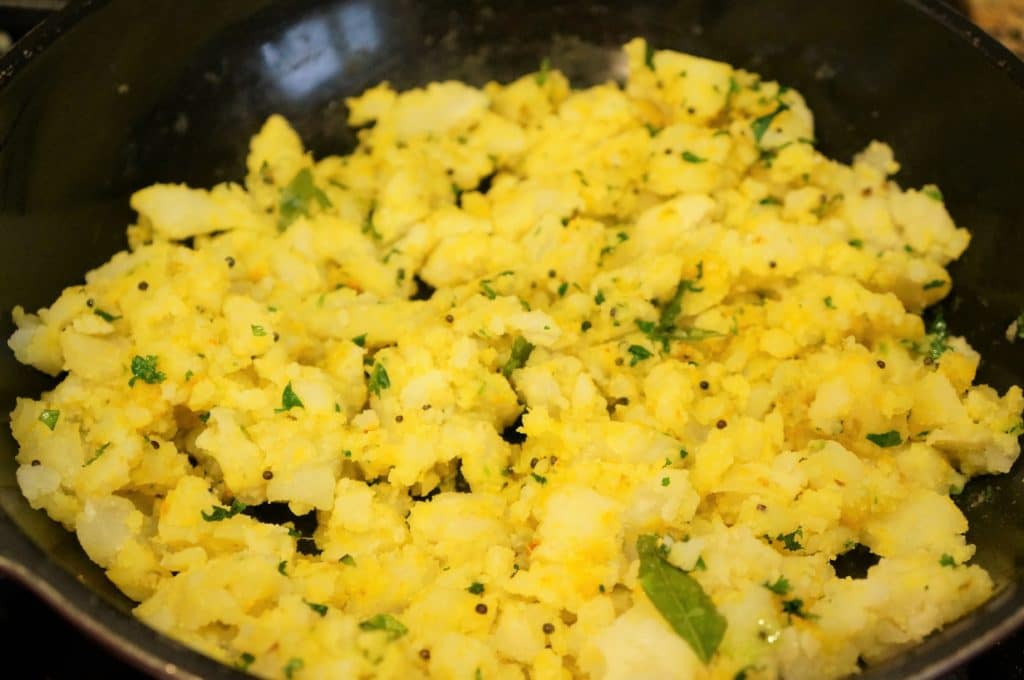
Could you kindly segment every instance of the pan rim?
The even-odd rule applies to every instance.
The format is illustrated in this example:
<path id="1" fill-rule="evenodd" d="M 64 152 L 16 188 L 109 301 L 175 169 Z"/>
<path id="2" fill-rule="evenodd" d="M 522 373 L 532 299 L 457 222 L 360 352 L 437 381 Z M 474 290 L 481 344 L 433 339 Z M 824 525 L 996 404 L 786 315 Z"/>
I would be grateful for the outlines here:
<path id="1" fill-rule="evenodd" d="M 0 574 L 20 583 L 61 615 L 118 657 L 153 676 L 170 680 L 189 680 L 201 678 L 244 678 L 248 675 L 195 651 L 150 627 L 135 617 L 126 615 L 111 604 L 99 598 L 72 574 L 52 560 L 0 506 Z M 111 4 L 113 0 L 74 0 L 28 32 L 0 61 L 0 94 L 40 56 L 65 34 L 93 14 Z M 1016 88 L 1024 91 L 1024 61 L 958 11 L 941 0 L 901 0 L 928 20 L 933 21 L 980 53 L 991 66 L 1003 73 Z M 1005 601 L 995 606 L 990 615 L 1007 612 L 1004 618 L 937 659 L 910 663 L 916 666 L 905 678 L 927 680 L 951 671 L 1007 637 L 1024 625 L 1024 596 L 1018 583 Z M 876 677 L 869 668 L 864 677 Z M 977 624 L 961 632 L 970 632 Z"/>

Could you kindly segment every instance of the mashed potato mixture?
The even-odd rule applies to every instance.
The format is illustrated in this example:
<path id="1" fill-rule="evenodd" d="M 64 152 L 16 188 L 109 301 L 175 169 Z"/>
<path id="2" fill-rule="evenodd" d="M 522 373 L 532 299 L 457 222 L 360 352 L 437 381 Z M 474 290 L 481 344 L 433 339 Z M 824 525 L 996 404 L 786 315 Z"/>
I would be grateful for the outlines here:
<path id="1" fill-rule="evenodd" d="M 22 490 L 30 503 L 75 532 L 88 555 L 135 601 L 142 621 L 216 658 L 260 676 L 289 678 L 426 677 L 457 680 L 835 677 L 904 649 L 988 599 L 994 586 L 964 539 L 968 523 L 952 499 L 972 475 L 1007 471 L 1018 455 L 1023 394 L 972 384 L 980 357 L 930 309 L 952 286 L 945 266 L 965 250 L 970 235 L 953 224 L 936 187 L 902 190 L 891 178 L 899 169 L 888 146 L 874 141 L 847 166 L 816 152 L 812 116 L 799 93 L 722 63 L 650 47 L 637 39 L 626 46 L 629 80 L 576 91 L 550 63 L 508 85 L 443 82 L 398 94 L 384 83 L 347 102 L 361 142 L 351 156 L 314 159 L 285 120 L 272 116 L 251 142 L 244 185 L 148 187 L 131 197 L 139 221 L 128 230 L 129 246 L 36 314 L 17 308 L 11 345 L 19 360 L 64 379 L 39 399 L 20 399 L 12 416 Z M 874 564 L 865 574 L 836 574 L 836 558 L 852 551 Z"/>

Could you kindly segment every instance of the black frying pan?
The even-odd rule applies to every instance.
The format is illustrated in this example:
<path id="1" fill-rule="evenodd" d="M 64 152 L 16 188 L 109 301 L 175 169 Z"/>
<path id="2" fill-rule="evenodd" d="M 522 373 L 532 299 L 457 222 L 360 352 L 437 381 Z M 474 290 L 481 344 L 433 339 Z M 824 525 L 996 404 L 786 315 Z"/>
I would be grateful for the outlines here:
<path id="1" fill-rule="evenodd" d="M 939 2 L 926 0 L 735 0 L 609 2 L 532 0 L 421 2 L 410 0 L 82 0 L 45 22 L 0 63 L 0 308 L 0 337 L 14 330 L 6 314 L 15 303 L 37 309 L 123 246 L 130 192 L 153 182 L 184 181 L 201 186 L 242 177 L 246 142 L 269 113 L 284 113 L 318 155 L 348 151 L 354 144 L 341 99 L 385 78 L 402 88 L 445 77 L 479 83 L 532 71 L 546 54 L 580 86 L 608 78 L 609 57 L 626 39 L 643 34 L 657 46 L 690 51 L 751 69 L 803 91 L 815 113 L 823 152 L 845 160 L 875 137 L 892 143 L 904 168 L 897 178 L 905 185 L 940 184 L 955 220 L 975 233 L 971 248 L 953 270 L 955 286 L 944 310 L 954 332 L 965 334 L 984 357 L 978 378 L 1001 390 L 1024 381 L 1024 345 L 1013 347 L 1002 334 L 1024 306 L 1019 280 L 1024 247 L 1024 64 Z M 157 634 L 130 617 L 130 604 L 86 558 L 73 537 L 27 506 L 14 485 L 14 444 L 4 427 L 0 442 L 0 571 L 20 580 L 117 653 L 157 676 L 227 678 L 241 675 Z M 935 677 L 1000 639 L 1024 620 L 1024 506 L 1017 503 L 1024 465 L 1005 477 L 975 480 L 958 499 L 970 520 L 977 556 L 1001 588 L 984 607 L 907 653 L 866 672 L 864 677 Z M 36 395 L 52 383 L 0 350 L 0 410 L 8 413 L 17 395 Z"/>

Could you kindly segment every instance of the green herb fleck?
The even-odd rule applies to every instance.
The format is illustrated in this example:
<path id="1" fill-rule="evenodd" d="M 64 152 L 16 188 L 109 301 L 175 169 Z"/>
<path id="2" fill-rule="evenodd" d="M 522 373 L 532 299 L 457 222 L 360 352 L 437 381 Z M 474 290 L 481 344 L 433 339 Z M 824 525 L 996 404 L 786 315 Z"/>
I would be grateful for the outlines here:
<path id="1" fill-rule="evenodd" d="M 302 669 L 304 665 L 304 661 L 300 658 L 296 657 L 292 657 L 287 662 L 283 668 L 283 672 L 287 680 L 293 680 L 295 672 Z"/>
<path id="2" fill-rule="evenodd" d="M 255 660 L 255 656 L 247 652 L 243 652 L 236 663 L 236 667 L 244 671 L 248 669 L 252 664 Z"/>
<path id="3" fill-rule="evenodd" d="M 187 382 L 194 376 L 194 374 L 192 370 L 187 370 L 184 375 L 184 381 Z"/>
<path id="4" fill-rule="evenodd" d="M 860 239 L 852 239 L 848 241 L 849 245 L 855 248 L 859 249 L 863 248 L 863 241 Z"/>
<path id="5" fill-rule="evenodd" d="M 111 444 L 110 442 L 107 442 L 98 448 L 97 448 L 93 456 L 83 463 L 83 467 L 89 466 L 103 455 Z"/>
<path id="6" fill-rule="evenodd" d="M 774 206 L 782 205 L 782 201 L 778 198 L 771 196 L 761 199 L 759 202 L 760 205 L 776 205 Z"/>
<path id="7" fill-rule="evenodd" d="M 369 207 L 366 217 L 365 217 L 361 228 L 361 232 L 370 236 L 374 239 L 378 240 L 382 239 L 382 236 L 375 226 L 374 218 L 377 207 L 376 201 L 372 201 Z"/>
<path id="8" fill-rule="evenodd" d="M 592 327 L 592 323 L 588 320 L 586 320 L 581 323 L 581 332 L 586 332 Z"/>
<path id="9" fill-rule="evenodd" d="M 407 627 L 390 614 L 378 614 L 370 618 L 359 623 L 359 628 L 364 631 L 385 631 L 389 640 L 395 640 L 405 635 L 408 631 Z"/>
<path id="10" fill-rule="evenodd" d="M 936 288 L 940 288 L 946 285 L 946 281 L 939 279 L 935 279 L 937 280 L 932 280 L 926 283 L 922 286 L 923 290 L 928 290 Z"/>
<path id="11" fill-rule="evenodd" d="M 350 554 L 345 554 L 337 561 L 348 566 L 356 566 L 356 562 L 354 557 Z"/>
<path id="12" fill-rule="evenodd" d="M 293 408 L 304 408 L 304 404 L 294 391 L 290 381 L 283 390 L 281 399 L 282 407 L 275 409 L 275 413 L 287 412 Z"/>
<path id="13" fill-rule="evenodd" d="M 941 191 L 937 186 L 933 185 L 928 185 L 923 187 L 922 191 L 925 195 L 934 200 L 940 202 L 944 202 L 944 197 Z"/>
<path id="14" fill-rule="evenodd" d="M 323 617 L 327 615 L 328 609 L 328 605 L 302 600 L 306 605 L 320 616 Z"/>
<path id="15" fill-rule="evenodd" d="M 476 595 L 481 595 L 485 592 L 485 587 L 482 583 L 478 582 L 474 582 L 465 589 L 470 593 Z"/>
<path id="16" fill-rule="evenodd" d="M 157 384 L 162 382 L 167 378 L 165 374 L 157 369 L 158 361 L 158 357 L 153 355 L 141 356 L 135 355 L 131 362 L 131 372 L 133 377 L 129 381 L 129 386 L 133 387 L 136 382 L 140 380 L 148 384 Z"/>
<path id="17" fill-rule="evenodd" d="M 789 109 L 789 106 L 782 102 L 779 102 L 778 107 L 771 113 L 756 118 L 751 124 L 751 128 L 756 142 L 760 144 L 762 138 L 769 128 L 774 119 L 783 112 Z"/>
<path id="18" fill-rule="evenodd" d="M 287 575 L 286 569 L 288 562 L 285 560 L 283 560 L 278 563 L 277 567 L 277 571 L 282 575 Z"/>
<path id="19" fill-rule="evenodd" d="M 653 354 L 643 346 L 637 345 L 629 345 L 627 352 L 631 355 L 630 366 L 634 366 L 641 361 L 651 358 Z"/>
<path id="20" fill-rule="evenodd" d="M 549 57 L 544 57 L 541 61 L 539 70 L 535 76 L 535 80 L 538 86 L 543 86 L 546 82 L 550 73 L 551 67 L 551 61 Z"/>
<path id="21" fill-rule="evenodd" d="M 236 499 L 232 503 L 229 509 L 221 506 L 214 506 L 210 513 L 201 510 L 201 515 L 204 520 L 208 522 L 220 521 L 231 518 L 245 510 L 247 506 Z"/>
<path id="22" fill-rule="evenodd" d="M 928 330 L 930 338 L 927 352 L 932 361 L 938 361 L 942 354 L 950 349 L 948 342 L 948 327 L 944 319 L 941 309 L 938 309 Z"/>
<path id="23" fill-rule="evenodd" d="M 481 280 L 479 285 L 482 293 L 489 299 L 493 300 L 496 298 L 497 294 L 490 285 L 491 281 L 489 279 Z"/>
<path id="24" fill-rule="evenodd" d="M 657 536 L 647 534 L 637 537 L 637 549 L 640 560 L 638 579 L 651 602 L 680 637 L 684 639 L 701 660 L 708 664 L 724 637 L 727 621 L 717 610 L 713 602 L 696 580 L 664 559 L 660 552 Z"/>
<path id="25" fill-rule="evenodd" d="M 796 539 L 803 536 L 802 527 L 799 527 L 795 530 L 787 534 L 779 534 L 776 538 L 777 541 L 781 541 L 786 549 L 792 551 L 799 550 L 803 548 L 802 544 Z"/>
<path id="26" fill-rule="evenodd" d="M 516 336 L 512 345 L 510 355 L 502 369 L 502 373 L 508 380 L 514 371 L 523 367 L 529 358 L 534 348 L 532 344 L 527 341 L 521 336 Z"/>
<path id="27" fill-rule="evenodd" d="M 837 308 L 833 301 L 831 296 L 826 296 L 823 300 L 826 307 L 833 310 Z"/>
<path id="28" fill-rule="evenodd" d="M 41 412 L 38 419 L 41 422 L 52 431 L 54 430 L 59 419 L 60 410 L 46 409 Z"/>
<path id="29" fill-rule="evenodd" d="M 662 477 L 661 482 L 661 486 L 666 487 L 670 485 L 671 481 L 669 477 Z"/>
<path id="30" fill-rule="evenodd" d="M 773 593 L 780 595 L 786 595 L 790 589 L 790 584 L 784 576 L 780 576 L 774 583 L 764 582 L 762 585 Z"/>
<path id="31" fill-rule="evenodd" d="M 382 391 L 389 388 L 391 384 L 389 376 L 384 366 L 379 363 L 375 363 L 371 373 L 368 385 L 370 392 L 379 397 Z"/>
<path id="32" fill-rule="evenodd" d="M 883 433 L 871 433 L 866 436 L 867 439 L 879 447 L 886 448 L 897 446 L 903 442 L 900 433 L 895 430 L 891 430 Z"/>
<path id="33" fill-rule="evenodd" d="M 687 450 L 684 448 L 680 448 L 679 455 L 680 459 L 684 459 L 689 455 Z"/>
<path id="34" fill-rule="evenodd" d="M 365 347 L 367 335 L 366 333 L 359 335 L 352 338 L 352 342 L 356 345 L 360 347 Z"/>
<path id="35" fill-rule="evenodd" d="M 656 127 L 650 124 L 645 124 L 645 127 L 649 134 L 652 138 L 657 136 L 660 132 L 662 128 Z"/>
<path id="36" fill-rule="evenodd" d="M 251 329 L 253 336 L 259 337 L 263 337 L 267 335 L 266 331 L 263 326 L 257 325 L 251 325 Z"/>
<path id="37" fill-rule="evenodd" d="M 693 164 L 698 164 L 706 162 L 707 159 L 701 157 L 687 150 L 682 152 L 682 159 L 686 162 Z"/>
<path id="38" fill-rule="evenodd" d="M 650 44 L 646 44 L 645 49 L 644 62 L 648 69 L 655 71 L 655 66 L 654 62 L 655 58 L 655 50 Z"/>
<path id="39" fill-rule="evenodd" d="M 288 184 L 280 190 L 278 230 L 283 231 L 300 216 L 309 216 L 310 202 L 315 201 L 323 210 L 332 206 L 331 202 L 326 194 L 314 184 L 312 172 L 309 168 L 302 168 Z"/>
<path id="40" fill-rule="evenodd" d="M 594 301 L 596 305 L 602 305 L 606 299 L 604 294 L 602 290 L 599 290 L 595 296 Z"/>
<path id="41" fill-rule="evenodd" d="M 812 618 L 811 615 L 803 611 L 803 599 L 795 598 L 790 600 L 784 600 L 782 603 L 782 611 L 790 615 L 805 619 Z"/>
<path id="42" fill-rule="evenodd" d="M 948 567 L 953 568 L 957 566 L 956 562 L 952 556 L 944 553 L 939 560 L 939 564 L 944 567 Z"/>
<path id="43" fill-rule="evenodd" d="M 535 473 L 531 473 L 532 478 L 538 483 L 544 486 L 548 481 L 546 477 Z"/>
<path id="44" fill-rule="evenodd" d="M 567 292 L 569 286 L 567 281 L 560 284 L 557 290 L 559 297 L 564 297 Z"/>
<path id="45" fill-rule="evenodd" d="M 94 309 L 94 314 L 99 317 L 108 322 L 112 322 L 123 317 L 119 315 L 115 316 L 101 309 Z"/>

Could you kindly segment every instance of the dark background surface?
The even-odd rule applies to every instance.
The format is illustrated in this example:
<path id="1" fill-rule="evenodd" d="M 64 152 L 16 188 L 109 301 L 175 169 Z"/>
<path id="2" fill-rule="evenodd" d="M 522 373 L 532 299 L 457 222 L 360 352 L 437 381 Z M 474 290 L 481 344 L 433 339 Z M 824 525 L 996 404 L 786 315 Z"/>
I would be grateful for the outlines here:
<path id="1" fill-rule="evenodd" d="M 4 676 L 22 678 L 48 678 L 59 680 L 74 678 L 142 678 L 146 677 L 120 661 L 65 621 L 61 617 L 18 584 L 0 577 L 0 639 L 6 654 Z M 946 676 L 943 680 L 1024 679 L 1024 630 L 957 671 Z M 27 12 L 23 10 L 5 10 L 0 7 L 0 29 L 6 30 L 16 39 L 35 22 L 45 16 L 45 12 Z M 39 653 L 40 645 L 44 651 Z"/>

